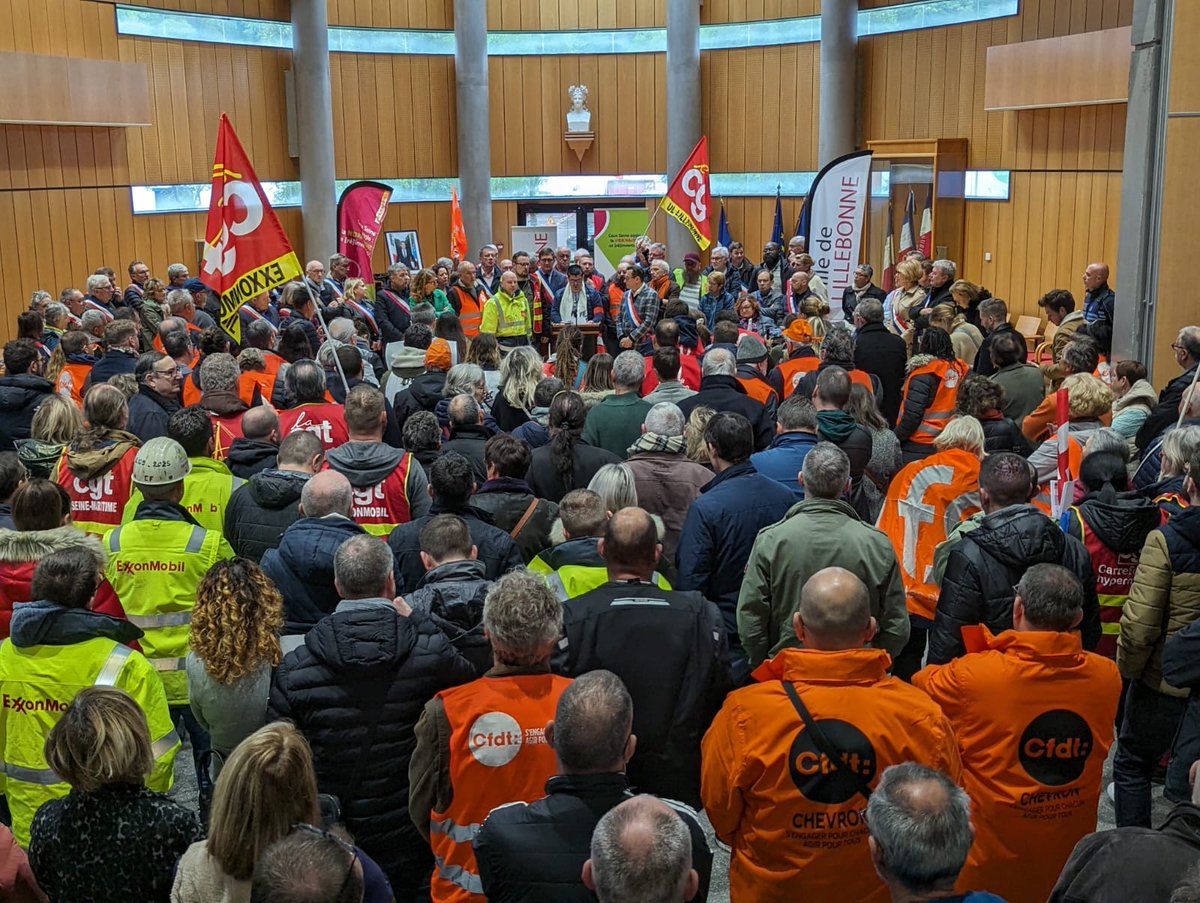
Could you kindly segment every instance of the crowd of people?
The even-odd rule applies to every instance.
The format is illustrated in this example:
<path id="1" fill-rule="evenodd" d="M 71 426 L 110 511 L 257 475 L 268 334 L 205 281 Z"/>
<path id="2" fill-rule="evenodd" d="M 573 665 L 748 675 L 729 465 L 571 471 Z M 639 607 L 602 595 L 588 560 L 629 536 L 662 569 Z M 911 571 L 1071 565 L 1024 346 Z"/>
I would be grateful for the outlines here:
<path id="1" fill-rule="evenodd" d="M 1037 302 L 1057 330 L 1046 356 L 1035 361 L 1005 302 L 961 277 L 953 261 L 906 257 L 886 292 L 863 263 L 841 298 L 831 298 L 799 236 L 752 263 L 739 243 L 669 264 L 666 246 L 645 240 L 605 279 L 584 248 L 439 261 L 429 270 L 391 266 L 373 293 L 342 256 L 308 263 L 304 278 L 248 301 L 224 329 L 219 298 L 178 263 L 160 281 L 135 260 L 124 290 L 107 267 L 55 298 L 39 291 L 4 347 L 0 394 L 0 822 L 0 894 L 15 900 L 330 901 L 706 901 L 713 881 L 713 839 L 730 850 L 729 897 L 738 903 L 827 895 L 854 901 L 1198 900 L 1200 705 L 1189 700 L 1200 679 L 1200 391 L 1200 327 L 1184 327 L 1172 347 L 1181 372 L 1155 391 L 1141 362 L 1111 359 L 1114 295 L 1103 263 L 1086 267 L 1082 297 L 1054 288 Z M 197 809 L 168 797 L 184 748 L 198 777 Z M 1104 791 L 1114 796 L 1118 829 L 1094 834 Z M 1151 803 L 1156 779 L 1174 809 L 1155 831 Z M 1101 776 L 1114 743 L 1111 787 Z"/>

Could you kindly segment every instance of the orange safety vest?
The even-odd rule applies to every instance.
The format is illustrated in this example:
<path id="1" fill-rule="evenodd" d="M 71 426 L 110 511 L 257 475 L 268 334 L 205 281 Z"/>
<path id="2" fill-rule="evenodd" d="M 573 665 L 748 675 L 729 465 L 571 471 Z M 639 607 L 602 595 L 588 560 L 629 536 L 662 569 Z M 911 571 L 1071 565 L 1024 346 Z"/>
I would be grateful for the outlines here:
<path id="1" fill-rule="evenodd" d="M 874 789 L 887 766 L 916 761 L 959 781 L 962 767 L 951 723 L 925 695 L 887 672 L 892 660 L 884 650 L 865 648 L 837 651 L 786 648 L 753 672 L 757 683 L 730 693 L 702 742 L 702 802 L 718 837 L 732 848 L 729 878 L 731 900 L 769 903 L 826 898 L 857 903 L 887 903 L 890 894 L 871 866 L 864 798 L 855 779 L 839 771 L 812 736 L 784 688 L 790 683 L 839 758 L 838 764 Z"/>
<path id="2" fill-rule="evenodd" d="M 923 414 L 922 421 L 908 441 L 919 444 L 932 445 L 949 420 L 955 416 L 955 407 L 959 386 L 970 370 L 964 361 L 957 359 L 953 362 L 939 359 L 919 367 L 911 373 L 905 383 L 901 408 L 906 403 L 911 380 L 920 375 L 933 374 L 939 376 L 939 384 L 935 397 Z"/>
<path id="3" fill-rule="evenodd" d="M 238 397 L 248 406 L 254 406 L 254 400 L 256 389 L 263 402 L 270 402 L 275 379 L 271 374 L 261 371 L 245 371 L 240 374 L 238 385 Z"/>
<path id="4" fill-rule="evenodd" d="M 980 627 L 975 651 L 944 665 L 927 667 L 913 677 L 913 685 L 927 693 L 953 723 L 962 754 L 963 786 L 972 800 L 976 837 L 958 883 L 960 892 L 982 888 L 1014 903 L 1046 900 L 1077 841 L 1095 830 L 1103 764 L 1114 737 L 1114 721 L 1122 682 L 1115 663 L 1099 655 L 1083 651 L 1078 633 L 1005 631 L 996 637 Z"/>
<path id="5" fill-rule="evenodd" d="M 410 503 L 407 494 L 407 479 L 412 466 L 413 456 L 407 452 L 391 473 L 380 482 L 372 486 L 353 487 L 351 517 L 370 534 L 387 537 L 397 525 L 410 522 L 412 518 Z M 333 469 L 326 460 L 325 469 Z"/>
<path id="6" fill-rule="evenodd" d="M 556 675 L 542 674 L 483 678 L 439 693 L 450 729 L 449 772 L 454 797 L 445 812 L 431 812 L 430 842 L 436 863 L 431 885 L 432 900 L 444 903 L 484 900 L 472 843 L 483 821 L 494 808 L 511 802 L 536 800 L 544 796 L 544 783 L 556 773 L 555 753 L 545 739 L 545 725 L 554 718 L 558 699 L 572 681 Z"/>
<path id="7" fill-rule="evenodd" d="M 933 621 L 940 589 L 931 579 L 935 550 L 960 522 L 980 510 L 979 487 L 980 458 L 963 449 L 950 449 L 904 466 L 891 483 L 876 525 L 889 537 L 899 560 L 909 614 Z"/>
<path id="8" fill-rule="evenodd" d="M 777 367 L 781 377 L 785 399 L 792 395 L 797 384 L 804 374 L 815 371 L 820 366 L 820 358 L 816 356 L 806 356 L 784 360 Z"/>
<path id="9" fill-rule="evenodd" d="M 280 435 L 284 437 L 298 430 L 307 430 L 316 434 L 321 441 L 326 452 L 347 442 L 349 438 L 342 406 L 335 403 L 324 402 L 303 404 L 291 409 L 279 411 Z"/>
<path id="10" fill-rule="evenodd" d="M 1083 456 L 1083 447 L 1074 437 L 1068 437 L 1068 467 L 1075 480 L 1078 480 Z M 1052 516 L 1052 505 L 1049 478 L 1039 485 L 1039 493 L 1030 501 L 1048 516 Z M 1056 430 L 1047 441 L 1055 440 L 1058 434 Z"/>
<path id="11" fill-rule="evenodd" d="M 453 290 L 460 303 L 460 309 L 459 318 L 464 334 L 469 338 L 477 336 L 481 325 L 483 305 L 492 297 L 479 282 L 479 299 L 477 303 L 467 292 L 461 290 L 456 286 Z"/>
<path id="12" fill-rule="evenodd" d="M 65 489 L 71 500 L 72 521 L 78 528 L 94 535 L 101 536 L 109 530 L 121 525 L 124 512 L 133 490 L 132 471 L 138 448 L 128 450 L 109 471 L 86 481 L 76 476 L 68 466 L 66 449 L 62 454 L 57 471 L 56 481 Z"/>
<path id="13" fill-rule="evenodd" d="M 748 396 L 766 406 L 772 399 L 779 400 L 773 388 L 761 378 L 756 377 L 752 378 L 738 376 L 738 381 L 746 390 Z"/>
<path id="14" fill-rule="evenodd" d="M 198 380 L 198 372 L 194 367 L 183 379 L 181 390 L 181 394 L 182 406 L 187 407 L 200 404 L 202 395 L 202 390 L 199 385 Z"/>
<path id="15" fill-rule="evenodd" d="M 85 363 L 66 363 L 60 373 L 58 380 L 58 394 L 73 401 L 76 405 L 82 409 L 83 401 L 82 391 L 93 365 Z"/>
<path id="16" fill-rule="evenodd" d="M 620 310 L 624 297 L 625 291 L 614 283 L 610 283 L 607 290 L 609 299 L 609 323 L 614 324 L 619 323 Z"/>

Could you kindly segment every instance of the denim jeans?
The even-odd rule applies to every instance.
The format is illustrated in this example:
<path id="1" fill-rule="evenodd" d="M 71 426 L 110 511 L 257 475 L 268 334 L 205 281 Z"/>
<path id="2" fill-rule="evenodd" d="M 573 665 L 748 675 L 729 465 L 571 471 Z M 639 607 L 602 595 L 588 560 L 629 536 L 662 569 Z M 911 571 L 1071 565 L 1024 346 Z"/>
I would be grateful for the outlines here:
<path id="1" fill-rule="evenodd" d="M 1126 693 L 1124 714 L 1113 763 L 1116 821 L 1118 827 L 1137 826 L 1151 828 L 1151 774 L 1162 758 L 1171 748 L 1187 704 L 1187 699 L 1163 694 L 1151 689 L 1135 678 Z"/>

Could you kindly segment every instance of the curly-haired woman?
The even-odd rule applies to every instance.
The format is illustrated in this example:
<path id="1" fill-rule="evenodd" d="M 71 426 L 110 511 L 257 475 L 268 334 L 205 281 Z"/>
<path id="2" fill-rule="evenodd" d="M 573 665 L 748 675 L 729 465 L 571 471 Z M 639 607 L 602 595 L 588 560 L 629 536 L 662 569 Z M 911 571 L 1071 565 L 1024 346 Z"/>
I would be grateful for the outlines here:
<path id="1" fill-rule="evenodd" d="M 191 709 L 202 726 L 211 733 L 212 757 L 208 768 L 214 781 L 227 757 L 243 739 L 265 724 L 271 669 L 281 661 L 282 653 L 278 634 L 283 624 L 283 601 L 280 592 L 255 562 L 240 558 L 217 563 L 211 568 L 199 586 L 191 622 L 191 651 L 186 660 Z"/>

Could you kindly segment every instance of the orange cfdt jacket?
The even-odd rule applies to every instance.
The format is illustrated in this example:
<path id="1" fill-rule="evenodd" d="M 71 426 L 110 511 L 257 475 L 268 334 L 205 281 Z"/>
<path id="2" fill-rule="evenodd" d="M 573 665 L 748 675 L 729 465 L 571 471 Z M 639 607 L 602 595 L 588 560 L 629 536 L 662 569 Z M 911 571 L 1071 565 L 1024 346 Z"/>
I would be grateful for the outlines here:
<path id="1" fill-rule="evenodd" d="M 788 648 L 753 672 L 759 683 L 730 693 L 702 743 L 702 802 L 718 837 L 732 847 L 729 881 L 732 900 L 759 903 L 784 903 L 821 898 L 859 903 L 887 903 L 889 893 L 872 868 L 865 817 L 866 801 L 851 778 L 838 772 L 812 740 L 781 682 L 791 681 L 819 727 L 840 753 L 842 767 L 852 769 L 875 787 L 884 768 L 913 760 L 960 779 L 961 765 L 951 723 L 926 695 L 887 673 L 891 660 L 885 651 L 867 648 L 831 652 Z"/>
<path id="2" fill-rule="evenodd" d="M 913 684 L 928 693 L 955 725 L 962 754 L 964 786 L 972 800 L 976 839 L 958 883 L 960 890 L 986 890 L 1014 903 L 1041 903 L 1046 900 L 1077 841 L 1095 830 L 1104 761 L 1112 743 L 1121 679 L 1114 661 L 1083 650 L 1078 633 L 1006 631 L 995 637 L 980 627 L 971 646 L 983 649 L 942 665 L 929 666 L 914 676 Z"/>
<path id="3" fill-rule="evenodd" d="M 745 389 L 748 396 L 764 405 L 768 404 L 773 399 L 778 401 L 775 391 L 765 380 L 757 377 L 748 378 L 738 376 L 738 381 Z"/>
<path id="4" fill-rule="evenodd" d="M 83 389 L 93 365 L 88 363 L 68 363 L 63 366 L 58 379 L 57 390 L 58 394 L 70 398 L 81 410 L 83 403 Z"/>
<path id="5" fill-rule="evenodd" d="M 449 770 L 454 797 L 445 812 L 431 812 L 430 841 L 436 864 L 431 884 L 431 899 L 444 903 L 484 900 L 472 843 L 483 821 L 494 808 L 515 801 L 534 801 L 544 796 L 544 783 L 557 772 L 555 754 L 545 739 L 545 725 L 554 718 L 558 699 L 572 681 L 555 675 L 541 674 L 480 679 L 439 693 L 450 728 Z"/>
<path id="6" fill-rule="evenodd" d="M 790 397 L 794 392 L 795 384 L 804 374 L 815 371 L 821 362 L 818 356 L 806 356 L 784 360 L 778 365 L 783 387 L 784 399 Z"/>
<path id="7" fill-rule="evenodd" d="M 937 359 L 917 368 L 911 372 L 904 386 L 902 405 L 906 402 L 911 381 L 915 377 L 932 373 L 939 377 L 938 389 L 934 398 L 923 414 L 921 423 L 910 438 L 913 443 L 931 445 L 950 419 L 955 416 L 955 408 L 959 386 L 970 370 L 965 362 L 959 359 L 952 361 Z"/>
<path id="8" fill-rule="evenodd" d="M 877 525 L 891 540 L 900 564 L 909 613 L 933 621 L 940 589 L 930 578 L 936 547 L 943 542 L 959 522 L 980 510 L 978 487 L 981 460 L 973 454 L 962 449 L 949 449 L 905 466 L 891 482 Z"/>

